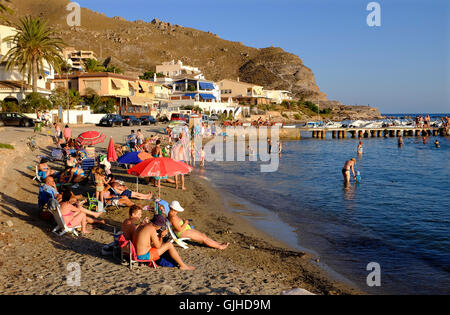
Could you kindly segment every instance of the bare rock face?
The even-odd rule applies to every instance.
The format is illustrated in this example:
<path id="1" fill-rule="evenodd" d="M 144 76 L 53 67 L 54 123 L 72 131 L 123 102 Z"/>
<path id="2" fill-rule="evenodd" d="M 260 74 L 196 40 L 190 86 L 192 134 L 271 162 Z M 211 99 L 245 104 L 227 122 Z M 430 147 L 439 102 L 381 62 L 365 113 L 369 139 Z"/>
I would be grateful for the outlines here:
<path id="1" fill-rule="evenodd" d="M 268 89 L 273 89 L 288 90 L 292 92 L 294 96 L 300 99 L 310 99 L 326 101 L 326 94 L 321 92 L 316 83 L 311 69 L 305 66 L 300 58 L 295 55 L 286 52 L 280 48 L 270 48 L 261 49 L 258 55 L 241 66 L 239 70 L 242 81 L 249 82 L 262 85 Z"/>

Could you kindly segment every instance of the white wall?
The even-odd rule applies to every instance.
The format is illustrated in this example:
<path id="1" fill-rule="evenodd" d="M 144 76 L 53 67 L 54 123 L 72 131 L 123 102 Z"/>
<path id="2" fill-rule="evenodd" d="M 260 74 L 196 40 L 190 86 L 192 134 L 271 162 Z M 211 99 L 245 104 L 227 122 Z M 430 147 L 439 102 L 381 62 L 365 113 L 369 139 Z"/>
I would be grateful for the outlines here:
<path id="1" fill-rule="evenodd" d="M 69 124 L 77 124 L 77 116 L 82 115 L 83 117 L 83 123 L 98 124 L 101 118 L 105 116 L 107 114 L 94 114 L 92 113 L 88 110 L 70 110 L 69 113 Z M 67 110 L 63 110 L 63 123 L 67 123 Z M 51 110 L 49 115 L 58 115 L 58 110 Z M 31 118 L 36 119 L 36 114 L 24 114 L 27 116 Z"/>

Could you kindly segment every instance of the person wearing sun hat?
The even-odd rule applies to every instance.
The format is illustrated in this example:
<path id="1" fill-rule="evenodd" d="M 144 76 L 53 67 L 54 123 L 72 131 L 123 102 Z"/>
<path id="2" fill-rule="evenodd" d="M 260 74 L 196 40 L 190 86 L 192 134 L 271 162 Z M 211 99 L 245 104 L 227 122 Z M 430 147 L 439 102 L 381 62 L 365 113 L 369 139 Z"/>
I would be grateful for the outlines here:
<path id="1" fill-rule="evenodd" d="M 217 242 L 209 238 L 204 234 L 192 228 L 189 224 L 189 220 L 182 220 L 178 215 L 179 213 L 184 212 L 184 208 L 180 204 L 178 201 L 172 201 L 169 206 L 171 211 L 169 212 L 168 217 L 170 223 L 173 227 L 177 237 L 180 238 L 189 238 L 193 241 L 206 245 L 210 247 L 222 250 L 226 249 L 229 245 L 229 243 L 223 244 Z"/>
<path id="2" fill-rule="evenodd" d="M 143 260 L 152 260 L 154 261 L 159 260 L 161 255 L 168 251 L 169 255 L 177 262 L 181 270 L 194 270 L 196 267 L 186 265 L 182 260 L 174 246 L 171 242 L 163 242 L 163 238 L 166 234 L 166 231 L 162 231 L 162 227 L 166 226 L 166 218 L 162 215 L 156 214 L 149 223 L 138 227 L 133 236 L 133 244 L 135 245 L 136 249 L 137 258 Z"/>

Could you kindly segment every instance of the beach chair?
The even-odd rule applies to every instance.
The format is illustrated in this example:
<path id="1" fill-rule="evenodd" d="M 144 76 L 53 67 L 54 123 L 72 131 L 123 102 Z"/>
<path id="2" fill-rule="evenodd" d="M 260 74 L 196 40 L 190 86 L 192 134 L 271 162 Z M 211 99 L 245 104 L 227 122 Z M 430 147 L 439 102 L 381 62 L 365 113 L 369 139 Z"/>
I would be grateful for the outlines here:
<path id="1" fill-rule="evenodd" d="M 92 174 L 92 169 L 94 168 L 95 164 L 95 159 L 93 158 L 84 158 L 81 163 L 81 167 L 83 170 L 86 178 L 88 178 L 92 180 L 91 176 Z M 94 180 L 93 180 L 94 182 L 96 181 Z"/>
<path id="2" fill-rule="evenodd" d="M 148 263 L 148 266 L 151 266 L 156 269 L 157 267 L 155 261 L 151 260 L 141 260 L 137 258 L 137 256 L 135 248 L 132 242 L 128 240 L 126 240 L 123 234 L 121 234 L 118 240 L 119 247 L 121 248 L 121 261 L 123 261 L 126 254 L 128 256 L 129 262 L 129 268 L 132 269 L 133 267 L 133 263 Z"/>
<path id="3" fill-rule="evenodd" d="M 35 167 L 35 175 L 33 179 L 33 180 L 37 180 L 40 183 L 42 183 L 42 179 L 40 175 L 39 174 L 39 169 L 37 164 Z"/>
<path id="4" fill-rule="evenodd" d="M 107 212 L 104 210 L 104 206 L 102 202 L 93 196 L 91 197 L 88 192 L 87 197 L 88 195 L 88 210 L 92 211 L 101 212 Z"/>
<path id="5" fill-rule="evenodd" d="M 52 213 L 57 225 L 52 231 L 54 233 L 60 236 L 64 235 L 65 233 L 70 232 L 76 236 L 78 236 L 77 228 L 81 228 L 81 225 L 74 227 L 68 227 L 65 223 L 62 217 L 60 210 L 60 206 L 56 199 L 51 199 L 48 203 L 47 208 L 48 206 L 48 210 Z"/>
<path id="6" fill-rule="evenodd" d="M 177 238 L 171 227 L 169 220 L 166 220 L 166 228 L 169 233 L 170 239 L 171 237 L 171 242 L 174 242 L 179 246 L 187 250 L 188 246 L 184 241 L 190 240 L 190 238 Z M 158 214 L 168 216 L 170 209 L 168 202 L 164 200 L 157 200 L 159 199 L 155 200 L 155 213 Z"/>
<path id="7" fill-rule="evenodd" d="M 41 184 L 39 188 L 38 199 L 38 206 L 40 211 L 42 211 L 47 204 L 48 206 L 48 202 L 52 199 L 55 199 L 56 197 L 52 191 L 45 189 L 45 185 Z"/>

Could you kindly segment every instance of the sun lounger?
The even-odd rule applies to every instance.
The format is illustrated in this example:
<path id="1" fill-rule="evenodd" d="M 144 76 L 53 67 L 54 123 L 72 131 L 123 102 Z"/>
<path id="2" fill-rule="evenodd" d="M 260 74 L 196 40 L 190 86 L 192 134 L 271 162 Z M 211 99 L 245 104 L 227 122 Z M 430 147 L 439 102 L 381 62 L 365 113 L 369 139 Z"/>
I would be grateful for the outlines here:
<path id="1" fill-rule="evenodd" d="M 132 269 L 133 267 L 133 263 L 137 262 L 138 263 L 148 263 L 148 266 L 151 266 L 156 269 L 157 267 L 156 263 L 152 260 L 141 260 L 137 258 L 137 256 L 136 251 L 132 242 L 128 240 L 126 240 L 123 234 L 121 234 L 118 240 L 119 247 L 121 248 L 121 261 L 123 261 L 126 254 L 128 256 L 129 262 L 129 268 Z"/>
<path id="2" fill-rule="evenodd" d="M 52 231 L 54 233 L 60 236 L 64 235 L 65 233 L 70 232 L 76 236 L 78 236 L 78 233 L 76 229 L 81 228 L 81 225 L 74 227 L 68 227 L 65 223 L 62 217 L 60 210 L 60 206 L 56 199 L 51 199 L 48 203 L 48 210 L 52 213 L 57 225 Z M 56 232 L 59 231 L 61 232 Z"/>

